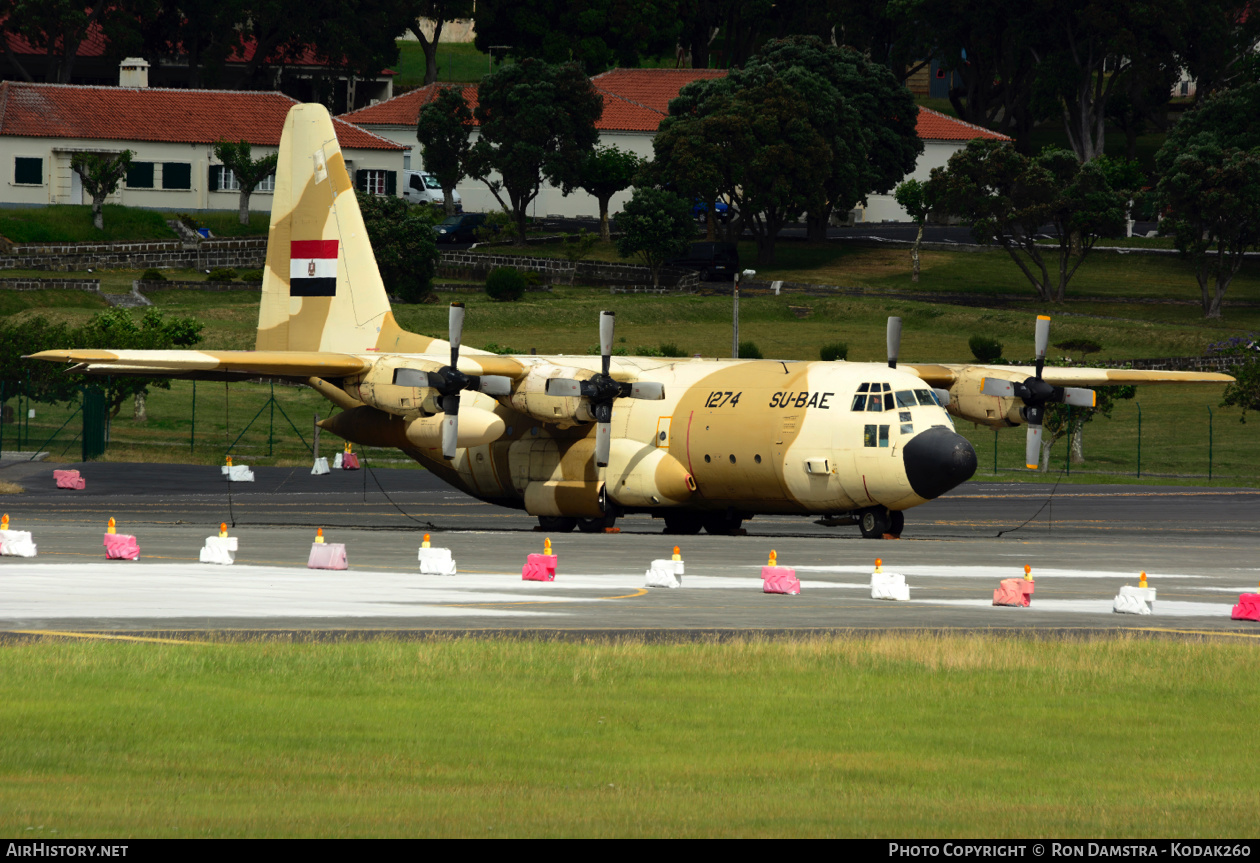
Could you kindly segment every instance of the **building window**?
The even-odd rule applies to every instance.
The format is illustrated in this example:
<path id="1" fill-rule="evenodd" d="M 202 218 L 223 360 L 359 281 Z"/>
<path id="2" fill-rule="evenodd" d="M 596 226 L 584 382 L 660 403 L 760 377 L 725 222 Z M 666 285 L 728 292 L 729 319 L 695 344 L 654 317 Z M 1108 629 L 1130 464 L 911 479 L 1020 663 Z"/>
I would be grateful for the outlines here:
<path id="1" fill-rule="evenodd" d="M 356 188 L 360 191 L 375 195 L 396 195 L 396 172 L 379 169 L 361 169 L 356 172 Z"/>
<path id="2" fill-rule="evenodd" d="M 154 189 L 154 162 L 132 162 L 128 168 L 126 178 L 126 187 L 136 189 Z"/>
<path id="3" fill-rule="evenodd" d="M 191 179 L 191 163 L 174 163 L 168 162 L 163 164 L 162 183 L 162 189 L 188 190 L 192 188 Z"/>
<path id="4" fill-rule="evenodd" d="M 34 157 L 15 157 L 14 164 L 14 183 L 22 185 L 43 185 L 43 180 L 42 158 Z"/>
<path id="5" fill-rule="evenodd" d="M 233 171 L 222 165 L 210 166 L 210 191 L 217 191 L 240 192 L 240 183 Z M 254 192 L 274 192 L 274 173 L 273 173 L 258 183 L 254 188 Z"/>

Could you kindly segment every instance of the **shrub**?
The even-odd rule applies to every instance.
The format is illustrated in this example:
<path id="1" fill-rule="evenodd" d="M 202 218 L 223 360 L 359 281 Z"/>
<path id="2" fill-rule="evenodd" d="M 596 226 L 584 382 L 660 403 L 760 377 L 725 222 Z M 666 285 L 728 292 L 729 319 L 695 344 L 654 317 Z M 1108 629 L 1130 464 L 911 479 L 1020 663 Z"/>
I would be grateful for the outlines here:
<path id="1" fill-rule="evenodd" d="M 763 355 L 756 343 L 752 341 L 739 342 L 738 350 L 739 358 L 756 359 L 764 359 Z"/>
<path id="2" fill-rule="evenodd" d="M 206 280 L 210 282 L 228 282 L 237 279 L 239 275 L 235 269 L 220 267 L 211 270 L 208 274 Z"/>
<path id="3" fill-rule="evenodd" d="M 991 363 L 1002 357 L 1003 345 L 995 339 L 978 335 L 972 335 L 969 340 L 969 347 L 976 360 L 983 363 Z"/>
<path id="4" fill-rule="evenodd" d="M 491 353 L 501 355 L 520 354 L 522 352 L 513 347 L 507 346 L 502 346 L 497 343 L 492 342 L 483 346 L 481 349 Z"/>
<path id="5" fill-rule="evenodd" d="M 577 263 L 589 256 L 599 239 L 597 235 L 589 233 L 584 229 L 580 229 L 577 234 L 564 234 L 565 243 L 563 253 L 566 259 L 573 263 Z"/>
<path id="6" fill-rule="evenodd" d="M 499 267 L 494 269 L 488 274 L 485 287 L 486 294 L 496 301 L 509 302 L 519 300 L 525 291 L 526 279 L 519 271 L 511 267 Z"/>
<path id="7" fill-rule="evenodd" d="M 525 271 L 521 273 L 527 290 L 541 286 L 543 279 L 542 274 L 536 271 Z"/>
<path id="8" fill-rule="evenodd" d="M 828 362 L 847 359 L 848 349 L 847 343 L 841 342 L 831 343 L 820 348 L 820 360 Z"/>
<path id="9" fill-rule="evenodd" d="M 182 213 L 177 215 L 177 220 L 189 228 L 195 230 L 204 227 L 203 223 L 190 214 L 186 213 Z"/>
<path id="10" fill-rule="evenodd" d="M 625 347 L 614 346 L 610 355 L 615 356 L 627 356 L 629 352 Z M 598 343 L 588 346 L 585 352 L 589 355 L 600 355 L 600 346 Z"/>
<path id="11" fill-rule="evenodd" d="M 686 351 L 682 349 L 674 343 L 664 343 L 659 346 L 660 355 L 664 357 L 683 357 L 687 356 Z"/>
<path id="12" fill-rule="evenodd" d="M 159 270 L 155 268 L 148 268 L 143 271 L 140 276 L 140 281 L 165 281 L 167 280 L 164 274 Z"/>
<path id="13" fill-rule="evenodd" d="M 260 269 L 252 269 L 244 271 L 240 274 L 240 280 L 244 282 L 255 283 L 261 283 L 263 280 L 263 271 Z"/>
<path id="14" fill-rule="evenodd" d="M 657 348 L 650 346 L 643 345 L 635 347 L 634 351 L 634 356 L 651 357 L 661 357 L 665 355 Z"/>

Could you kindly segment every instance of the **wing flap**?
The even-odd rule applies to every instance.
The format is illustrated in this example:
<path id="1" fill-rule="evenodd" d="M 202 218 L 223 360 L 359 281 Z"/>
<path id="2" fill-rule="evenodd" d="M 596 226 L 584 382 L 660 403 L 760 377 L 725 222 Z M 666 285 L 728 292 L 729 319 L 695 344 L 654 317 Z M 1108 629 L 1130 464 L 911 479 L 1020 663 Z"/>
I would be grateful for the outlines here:
<path id="1" fill-rule="evenodd" d="M 1126 384 L 1202 383 L 1232 383 L 1234 378 L 1226 374 L 1216 372 L 1074 367 L 1058 367 L 1046 366 L 1043 371 L 1043 379 L 1053 386 L 1102 386 Z M 989 373 L 992 377 L 1014 381 L 1021 381 L 1035 374 L 1035 368 L 1028 366 L 1004 366 L 973 364 L 901 364 L 897 368 L 911 371 L 933 386 L 948 387 L 961 377 L 962 371 L 971 370 Z"/>

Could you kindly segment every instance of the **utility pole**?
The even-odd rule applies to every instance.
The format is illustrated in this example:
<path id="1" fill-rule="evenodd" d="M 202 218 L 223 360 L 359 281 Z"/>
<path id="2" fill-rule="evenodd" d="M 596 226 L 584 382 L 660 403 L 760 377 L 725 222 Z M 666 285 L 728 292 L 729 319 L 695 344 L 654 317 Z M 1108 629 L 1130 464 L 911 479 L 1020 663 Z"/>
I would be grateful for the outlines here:
<path id="1" fill-rule="evenodd" d="M 755 270 L 747 269 L 740 273 L 736 273 L 734 278 L 733 301 L 733 330 L 732 353 L 733 358 L 739 358 L 739 293 L 741 277 L 750 277 L 755 275 Z"/>

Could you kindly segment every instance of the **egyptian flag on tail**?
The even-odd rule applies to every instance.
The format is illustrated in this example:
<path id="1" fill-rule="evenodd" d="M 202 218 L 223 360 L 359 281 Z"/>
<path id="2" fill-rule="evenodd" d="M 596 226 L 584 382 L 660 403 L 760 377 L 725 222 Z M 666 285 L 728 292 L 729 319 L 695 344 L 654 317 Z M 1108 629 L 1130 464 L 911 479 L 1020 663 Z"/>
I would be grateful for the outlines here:
<path id="1" fill-rule="evenodd" d="M 313 240 L 291 241 L 290 282 L 290 296 L 301 297 L 335 297 L 338 263 L 338 239 L 326 240 Z"/>

